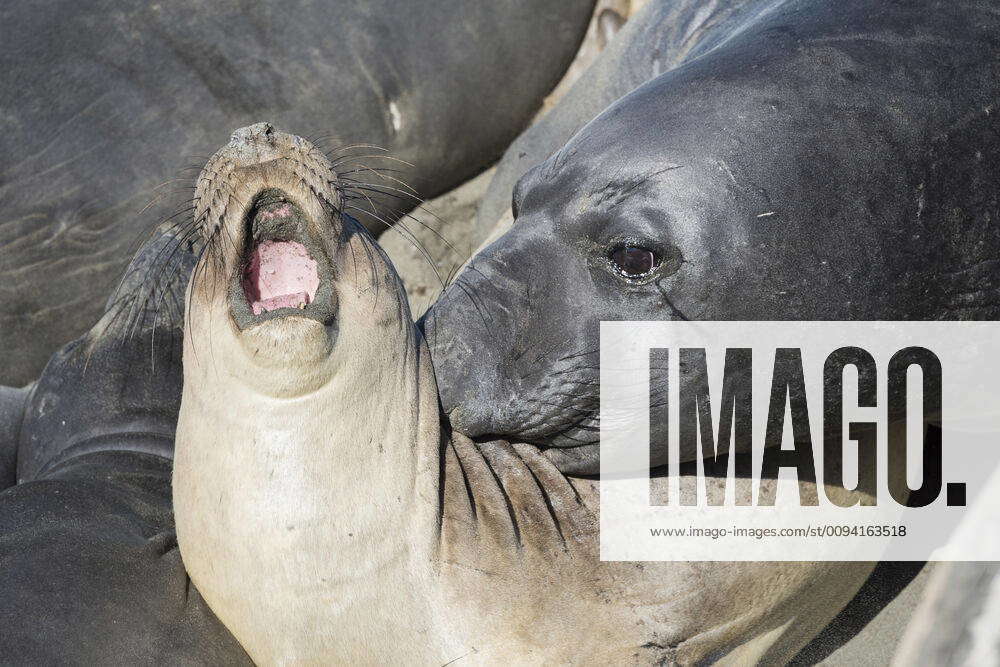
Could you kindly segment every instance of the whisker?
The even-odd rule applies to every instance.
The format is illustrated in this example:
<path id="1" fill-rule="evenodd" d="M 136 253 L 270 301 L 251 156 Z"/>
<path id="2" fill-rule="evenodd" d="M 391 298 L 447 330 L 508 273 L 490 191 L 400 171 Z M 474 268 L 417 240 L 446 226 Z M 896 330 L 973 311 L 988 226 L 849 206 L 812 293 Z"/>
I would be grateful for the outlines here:
<path id="1" fill-rule="evenodd" d="M 386 226 L 387 229 L 395 231 L 414 246 L 422 255 L 435 275 L 435 276 L 443 288 L 444 284 L 433 260 L 427 251 L 424 247 L 408 228 L 403 225 L 397 220 L 394 224 L 387 221 L 377 214 L 370 211 L 349 205 L 345 205 L 344 208 L 359 211 L 371 216 Z M 405 230 L 406 235 L 402 234 Z"/>

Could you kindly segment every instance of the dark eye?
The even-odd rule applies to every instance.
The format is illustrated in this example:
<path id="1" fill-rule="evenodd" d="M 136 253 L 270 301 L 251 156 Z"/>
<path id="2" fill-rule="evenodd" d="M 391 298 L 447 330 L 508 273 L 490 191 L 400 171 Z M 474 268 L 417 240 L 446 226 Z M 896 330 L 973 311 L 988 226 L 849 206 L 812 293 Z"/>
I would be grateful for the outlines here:
<path id="1" fill-rule="evenodd" d="M 622 246 L 612 251 L 610 258 L 622 275 L 631 278 L 643 277 L 653 271 L 659 263 L 657 255 L 649 249 L 635 246 Z"/>

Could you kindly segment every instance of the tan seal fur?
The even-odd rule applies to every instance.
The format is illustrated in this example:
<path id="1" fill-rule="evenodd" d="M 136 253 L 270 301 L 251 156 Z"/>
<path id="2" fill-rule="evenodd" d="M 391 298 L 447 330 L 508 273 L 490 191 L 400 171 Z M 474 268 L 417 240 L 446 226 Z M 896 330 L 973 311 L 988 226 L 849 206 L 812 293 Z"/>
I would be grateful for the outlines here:
<path id="1" fill-rule="evenodd" d="M 209 243 L 189 286 L 185 328 L 183 400 L 177 434 L 173 489 L 178 539 L 187 571 L 214 612 L 259 664 L 493 664 L 497 663 L 690 664 L 712 659 L 737 664 L 787 660 L 828 622 L 856 591 L 871 569 L 871 563 L 617 563 L 598 560 L 597 482 L 565 477 L 531 445 L 501 442 L 476 443 L 441 429 L 434 374 L 424 341 L 412 322 L 404 291 L 389 261 L 368 234 L 342 211 L 344 192 L 330 163 L 306 141 L 261 124 L 242 129 L 211 160 L 197 183 L 197 217 Z M 325 307 L 335 314 L 327 323 L 293 312 L 240 328 L 231 312 L 234 293 L 227 287 L 240 272 L 249 233 L 246 221 L 259 192 L 279 188 L 305 212 L 317 262 L 325 263 L 333 288 Z"/>

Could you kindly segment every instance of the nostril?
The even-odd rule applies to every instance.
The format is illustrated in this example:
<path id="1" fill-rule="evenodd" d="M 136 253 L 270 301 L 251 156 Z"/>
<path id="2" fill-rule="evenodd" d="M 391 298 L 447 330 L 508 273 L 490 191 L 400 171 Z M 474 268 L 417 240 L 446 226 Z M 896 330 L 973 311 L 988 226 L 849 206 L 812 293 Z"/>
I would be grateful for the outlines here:
<path id="1" fill-rule="evenodd" d="M 231 143 L 235 144 L 242 143 L 247 143 L 262 139 L 270 141 L 275 131 L 274 126 L 267 122 L 260 122 L 235 130 L 231 136 Z"/>
<path id="2" fill-rule="evenodd" d="M 267 122 L 262 122 L 251 125 L 248 129 L 251 138 L 259 140 L 270 141 L 275 131 L 274 126 Z"/>

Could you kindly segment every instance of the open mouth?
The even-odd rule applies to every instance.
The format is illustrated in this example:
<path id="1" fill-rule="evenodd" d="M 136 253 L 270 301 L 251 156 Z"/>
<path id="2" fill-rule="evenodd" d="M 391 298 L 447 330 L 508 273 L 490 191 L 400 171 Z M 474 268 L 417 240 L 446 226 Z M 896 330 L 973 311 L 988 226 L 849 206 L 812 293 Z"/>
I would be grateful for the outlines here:
<path id="1" fill-rule="evenodd" d="M 322 261 L 323 256 L 310 234 L 308 220 L 302 210 L 282 190 L 268 189 L 259 194 L 247 218 L 247 243 L 243 254 L 242 271 L 232 292 L 231 309 L 240 327 L 264 320 L 293 315 L 302 315 L 325 322 L 330 319 L 329 296 L 330 289 L 329 271 Z M 328 303 L 323 308 L 319 302 L 324 300 Z"/>
<path id="2" fill-rule="evenodd" d="M 257 315 L 283 308 L 294 308 L 303 309 L 314 300 L 319 283 L 317 264 L 303 244 L 297 241 L 284 241 L 266 240 L 253 247 L 243 278 L 244 293 L 253 314 Z M 276 214 L 290 206 L 286 204 L 279 208 Z"/>

